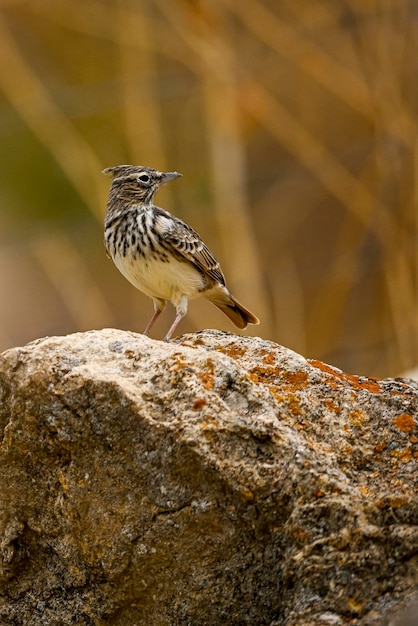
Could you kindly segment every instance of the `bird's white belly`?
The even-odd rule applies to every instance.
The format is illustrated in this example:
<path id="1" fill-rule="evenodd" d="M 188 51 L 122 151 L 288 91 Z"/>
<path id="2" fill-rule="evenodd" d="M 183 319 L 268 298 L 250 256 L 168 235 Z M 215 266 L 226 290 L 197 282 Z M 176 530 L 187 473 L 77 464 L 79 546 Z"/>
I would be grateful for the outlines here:
<path id="1" fill-rule="evenodd" d="M 166 262 L 151 258 L 145 259 L 134 259 L 129 256 L 117 255 L 114 259 L 115 264 L 124 277 L 138 289 L 150 297 L 170 301 L 184 295 L 190 298 L 198 296 L 200 291 L 204 286 L 203 278 L 197 269 L 187 262 L 182 262 L 174 258 Z"/>

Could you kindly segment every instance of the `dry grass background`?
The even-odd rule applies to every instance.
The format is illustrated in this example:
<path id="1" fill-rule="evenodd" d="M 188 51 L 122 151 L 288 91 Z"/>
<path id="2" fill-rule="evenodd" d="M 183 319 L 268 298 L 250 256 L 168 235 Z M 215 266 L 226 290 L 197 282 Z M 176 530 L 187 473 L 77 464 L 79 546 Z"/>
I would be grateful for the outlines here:
<path id="1" fill-rule="evenodd" d="M 417 364 L 418 335 L 417 303 L 418 251 L 418 80 L 418 4 L 410 0 L 181 0 L 2 0 L 0 4 L 0 350 L 42 336 L 113 325 L 141 332 L 152 312 L 151 302 L 129 285 L 105 257 L 102 242 L 102 223 L 110 180 L 99 174 L 104 167 L 125 162 L 181 171 L 185 176 L 159 193 L 158 202 L 193 225 L 220 259 L 232 291 L 262 318 L 262 325 L 249 331 L 353 372 L 374 375 L 394 375 Z M 210 326 L 233 330 L 220 313 L 204 301 L 194 301 L 180 328 L 184 332 Z M 171 321 L 168 311 L 154 331 L 161 337 Z"/>

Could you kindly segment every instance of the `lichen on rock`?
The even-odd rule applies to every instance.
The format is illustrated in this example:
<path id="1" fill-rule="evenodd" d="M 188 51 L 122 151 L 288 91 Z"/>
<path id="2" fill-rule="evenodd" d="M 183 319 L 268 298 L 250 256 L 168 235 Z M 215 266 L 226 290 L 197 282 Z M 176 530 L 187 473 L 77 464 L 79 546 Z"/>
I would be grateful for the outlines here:
<path id="1" fill-rule="evenodd" d="M 205 330 L 168 344 L 133 333 L 109 329 L 43 339 L 6 352 L 0 357 L 0 419 L 4 434 L 0 450 L 0 528 L 1 532 L 0 623 L 15 625 L 148 625 L 162 626 L 235 624 L 301 626 L 328 624 L 383 625 L 413 597 L 418 581 L 418 392 L 415 384 L 391 379 L 381 380 L 349 375 L 318 361 L 310 361 L 270 341 Z"/>

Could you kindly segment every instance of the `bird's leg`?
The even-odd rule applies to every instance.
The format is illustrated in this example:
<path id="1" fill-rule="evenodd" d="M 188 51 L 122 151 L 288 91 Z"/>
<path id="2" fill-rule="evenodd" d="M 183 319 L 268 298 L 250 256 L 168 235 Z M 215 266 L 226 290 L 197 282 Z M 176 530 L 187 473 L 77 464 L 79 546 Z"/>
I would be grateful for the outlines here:
<path id="1" fill-rule="evenodd" d="M 171 338 L 173 333 L 181 319 L 186 315 L 188 306 L 188 301 L 187 296 L 182 296 L 178 299 L 173 299 L 172 301 L 176 309 L 176 316 L 173 323 L 165 336 L 164 341 L 168 342 Z"/>
<path id="2" fill-rule="evenodd" d="M 143 333 L 146 336 L 148 336 L 150 331 L 154 324 L 157 319 L 166 306 L 166 302 L 164 300 L 154 299 L 153 298 L 154 308 L 154 313 L 151 319 Z"/>
<path id="3" fill-rule="evenodd" d="M 156 320 L 159 316 L 162 311 L 159 309 L 155 309 L 154 313 L 151 319 L 143 333 L 143 335 L 148 336 L 150 331 Z"/>
<path id="4" fill-rule="evenodd" d="M 164 339 L 165 342 L 169 342 L 173 333 L 181 319 L 183 318 L 185 314 L 184 313 L 181 313 L 177 314 L 173 323 L 166 335 Z"/>

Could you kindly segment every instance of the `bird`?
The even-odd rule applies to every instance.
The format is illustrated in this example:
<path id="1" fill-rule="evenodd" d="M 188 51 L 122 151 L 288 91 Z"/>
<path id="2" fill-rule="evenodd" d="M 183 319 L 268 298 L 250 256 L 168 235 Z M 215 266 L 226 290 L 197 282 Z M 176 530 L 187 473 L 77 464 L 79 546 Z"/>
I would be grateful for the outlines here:
<path id="1" fill-rule="evenodd" d="M 214 304 L 240 329 L 246 328 L 247 324 L 259 324 L 259 319 L 233 297 L 228 289 L 220 265 L 194 229 L 182 220 L 154 204 L 154 196 L 161 186 L 182 176 L 179 172 L 164 172 L 148 167 L 132 165 L 118 165 L 104 169 L 102 173 L 112 177 L 104 224 L 104 241 L 107 254 L 113 261 L 117 268 L 130 283 L 153 300 L 154 313 L 143 334 L 147 336 L 168 301 L 175 306 L 176 316 L 164 339 L 169 341 L 180 321 L 187 313 L 189 299 L 202 296 Z"/>

